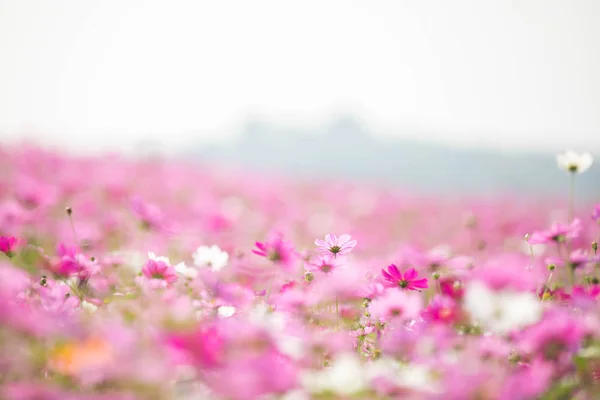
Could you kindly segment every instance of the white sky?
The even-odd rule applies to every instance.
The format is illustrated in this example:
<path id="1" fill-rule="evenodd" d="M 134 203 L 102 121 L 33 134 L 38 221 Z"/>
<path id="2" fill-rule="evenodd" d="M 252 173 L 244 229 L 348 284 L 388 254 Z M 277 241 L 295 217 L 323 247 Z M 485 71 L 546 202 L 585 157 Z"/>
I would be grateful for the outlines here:
<path id="1" fill-rule="evenodd" d="M 506 147 L 600 149 L 600 0 L 416 0 L 412 1 L 390 0 L 220 0 L 204 1 L 0 0 L 0 141 L 31 137 L 50 143 L 86 148 L 128 148 L 146 136 L 173 148 L 194 141 L 227 137 L 239 128 L 247 115 L 261 115 L 283 124 L 325 123 L 330 115 L 343 111 L 356 112 L 378 133 L 392 128 L 417 135 L 421 139 L 463 144 L 488 144 Z"/>

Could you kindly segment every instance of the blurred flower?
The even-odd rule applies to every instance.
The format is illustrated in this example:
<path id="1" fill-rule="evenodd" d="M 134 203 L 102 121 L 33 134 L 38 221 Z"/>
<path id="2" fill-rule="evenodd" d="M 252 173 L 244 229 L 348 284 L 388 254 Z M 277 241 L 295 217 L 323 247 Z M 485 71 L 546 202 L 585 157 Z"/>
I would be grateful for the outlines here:
<path id="1" fill-rule="evenodd" d="M 528 241 L 529 244 L 546 244 L 552 242 L 561 243 L 574 238 L 578 237 L 582 229 L 581 221 L 576 218 L 568 225 L 565 225 L 558 223 L 553 224 L 548 230 L 535 232 L 529 236 Z"/>
<path id="2" fill-rule="evenodd" d="M 154 280 L 164 280 L 168 284 L 174 283 L 178 279 L 174 268 L 162 261 L 148 260 L 144 267 L 142 269 L 142 273 L 146 278 Z"/>
<path id="3" fill-rule="evenodd" d="M 516 292 L 507 290 L 501 291 L 494 291 L 487 287 L 483 282 L 478 281 L 474 281 L 467 284 L 465 295 L 465 310 L 478 322 L 484 327 L 495 333 L 503 334 L 535 323 L 541 318 L 542 312 L 542 307 L 539 300 L 535 294 L 528 292 Z"/>
<path id="4" fill-rule="evenodd" d="M 176 351 L 181 353 L 184 361 L 190 362 L 194 365 L 205 368 L 213 367 L 219 364 L 225 349 L 225 340 L 215 325 L 211 325 L 198 328 L 191 332 L 176 333 L 172 334 L 167 337 L 167 344 Z"/>
<path id="5" fill-rule="evenodd" d="M 85 301 L 82 301 L 80 306 L 81 306 L 82 309 L 89 313 L 93 313 L 97 311 L 98 307 L 99 306 L 94 305 L 94 304 L 84 300 Z"/>
<path id="6" fill-rule="evenodd" d="M 592 213 L 592 220 L 600 224 L 600 204 L 596 204 Z"/>
<path id="7" fill-rule="evenodd" d="M 218 246 L 214 245 L 209 247 L 207 246 L 201 246 L 197 248 L 193 255 L 194 264 L 198 267 L 210 267 L 212 271 L 218 272 L 224 268 L 227 264 L 229 259 L 229 255 L 226 251 L 222 251 Z"/>
<path id="8" fill-rule="evenodd" d="M 153 252 L 148 252 L 148 259 L 153 260 L 158 262 L 159 261 L 169 265 L 171 264 L 169 258 L 164 256 L 158 256 Z"/>
<path id="9" fill-rule="evenodd" d="M 137 196 L 136 196 L 131 199 L 131 208 L 135 216 L 141 221 L 142 225 L 145 229 L 152 229 L 161 230 L 164 226 L 164 217 L 161 211 L 157 206 L 147 203 Z"/>
<path id="10" fill-rule="evenodd" d="M 219 306 L 217 310 L 218 315 L 223 318 L 228 318 L 234 315 L 236 311 L 236 308 L 232 306 Z"/>
<path id="11" fill-rule="evenodd" d="M 10 237 L 0 236 L 0 252 L 6 253 L 5 254 L 10 258 L 14 257 L 14 253 L 18 240 L 14 237 Z"/>
<path id="12" fill-rule="evenodd" d="M 423 316 L 426 320 L 445 323 L 451 323 L 456 322 L 460 315 L 459 309 L 455 301 L 451 297 L 437 295 L 432 300 L 424 311 Z"/>
<path id="13" fill-rule="evenodd" d="M 195 268 L 188 267 L 184 262 L 180 262 L 174 266 L 175 271 L 182 276 L 187 278 L 191 278 L 192 279 L 197 277 L 198 275 L 198 270 Z"/>
<path id="14" fill-rule="evenodd" d="M 98 368 L 107 364 L 113 359 L 113 352 L 111 346 L 104 339 L 97 337 L 92 337 L 80 342 L 76 341 L 67 343 L 60 345 L 51 352 L 49 359 L 50 368 L 63 374 L 69 375 L 81 373 L 94 368 Z"/>
<path id="15" fill-rule="evenodd" d="M 359 392 L 367 387 L 367 378 L 364 370 L 359 358 L 355 354 L 349 353 L 341 354 L 333 361 L 331 366 L 320 371 L 308 371 L 303 374 L 301 378 L 304 387 L 309 391 L 313 393 L 324 393 L 330 391 L 338 395 L 349 396 Z"/>
<path id="16" fill-rule="evenodd" d="M 358 242 L 355 240 L 351 240 L 351 236 L 346 234 L 341 235 L 339 238 L 336 235 L 328 234 L 325 236 L 325 240 L 318 239 L 314 240 L 318 250 L 324 253 L 330 253 L 335 256 L 340 255 L 345 255 L 351 252 Z"/>
<path id="17" fill-rule="evenodd" d="M 592 332 L 581 319 L 570 316 L 562 310 L 556 310 L 546 314 L 544 318 L 538 323 L 524 330 L 518 337 L 519 348 L 523 351 L 529 354 L 538 354 L 549 360 L 555 360 L 564 352 L 575 352 L 580 348 L 583 337 Z"/>
<path id="18" fill-rule="evenodd" d="M 398 287 L 402 289 L 416 290 L 428 288 L 427 278 L 417 279 L 418 275 L 417 271 L 414 268 L 408 269 L 403 275 L 394 264 L 388 265 L 388 270 L 382 269 L 381 272 L 386 282 L 387 286 L 392 287 Z"/>
<path id="19" fill-rule="evenodd" d="M 295 252 L 292 244 L 288 241 L 284 240 L 282 236 L 278 234 L 273 234 L 264 242 L 255 242 L 256 249 L 252 250 L 253 253 L 266 258 L 274 262 L 289 268 L 295 257 Z"/>
<path id="20" fill-rule="evenodd" d="M 314 258 L 307 264 L 306 269 L 311 272 L 319 271 L 323 273 L 330 273 L 337 269 L 341 265 L 340 261 L 333 256 L 334 255 L 327 254 L 321 255 Z"/>
<path id="21" fill-rule="evenodd" d="M 387 289 L 383 295 L 376 298 L 372 301 L 369 307 L 369 311 L 374 318 L 381 321 L 389 321 L 395 318 L 406 319 L 410 319 L 417 318 L 422 308 L 422 302 L 421 297 L 417 294 L 407 292 Z"/>
<path id="22" fill-rule="evenodd" d="M 583 173 L 592 166 L 593 160 L 591 154 L 585 153 L 579 154 L 573 151 L 569 150 L 567 152 L 561 153 L 556 156 L 556 160 L 559 167 L 560 168 L 568 172 L 577 173 Z"/>

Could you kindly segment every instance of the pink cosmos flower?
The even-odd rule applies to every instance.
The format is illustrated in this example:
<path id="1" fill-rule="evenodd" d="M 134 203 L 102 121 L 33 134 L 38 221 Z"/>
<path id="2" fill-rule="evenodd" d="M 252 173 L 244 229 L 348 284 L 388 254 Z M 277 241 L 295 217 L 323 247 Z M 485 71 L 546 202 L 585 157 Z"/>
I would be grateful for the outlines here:
<path id="1" fill-rule="evenodd" d="M 18 241 L 16 237 L 10 237 L 0 236 L 0 252 L 1 252 L 5 253 L 8 257 L 12 258 L 14 256 L 14 252 Z"/>
<path id="2" fill-rule="evenodd" d="M 600 224 L 600 204 L 597 204 L 594 208 L 594 209 L 592 213 L 592 220 L 599 224 Z"/>
<path id="3" fill-rule="evenodd" d="M 456 300 L 462 299 L 464 295 L 464 288 L 460 280 L 450 277 L 445 278 L 440 278 L 440 284 L 441 290 L 443 294 L 452 298 Z"/>
<path id="4" fill-rule="evenodd" d="M 423 316 L 426 320 L 444 323 L 452 323 L 458 320 L 460 313 L 455 301 L 450 297 L 438 295 L 434 297 L 427 308 L 423 311 Z"/>
<path id="5" fill-rule="evenodd" d="M 388 270 L 382 269 L 381 272 L 386 281 L 387 286 L 392 287 L 400 287 L 401 289 L 416 290 L 428 288 L 427 278 L 417 279 L 418 275 L 417 271 L 414 268 L 408 269 L 403 275 L 394 264 L 388 265 Z"/>
<path id="6" fill-rule="evenodd" d="M 594 284 L 589 286 L 577 285 L 573 287 L 573 297 L 576 297 L 584 299 L 596 300 L 600 299 L 600 285 Z"/>
<path id="7" fill-rule="evenodd" d="M 406 319 L 410 319 L 418 317 L 422 307 L 422 301 L 420 295 L 394 290 L 386 290 L 386 292 L 381 296 L 373 300 L 369 307 L 372 316 L 378 320 L 383 321 L 389 321 L 395 318 Z"/>
<path id="8" fill-rule="evenodd" d="M 312 260 L 306 267 L 306 269 L 312 272 L 319 271 L 327 274 L 332 272 L 340 266 L 339 261 L 333 256 L 329 254 L 325 254 L 317 257 Z"/>
<path id="9" fill-rule="evenodd" d="M 544 244 L 554 242 L 560 243 L 578 237 L 582 229 L 581 220 L 575 218 L 570 225 L 565 225 L 557 223 L 553 224 L 548 230 L 534 232 L 528 239 L 528 244 Z"/>
<path id="10" fill-rule="evenodd" d="M 69 276 L 81 272 L 84 268 L 81 261 L 85 260 L 84 259 L 83 255 L 79 254 L 78 253 L 76 248 L 67 246 L 62 243 L 59 243 L 56 250 L 57 255 L 59 258 L 54 264 L 52 270 L 57 274 L 63 276 Z"/>
<path id="11" fill-rule="evenodd" d="M 253 253 L 266 258 L 285 267 L 289 267 L 295 258 L 295 252 L 293 246 L 290 242 L 283 239 L 282 235 L 278 234 L 273 234 L 264 242 L 255 242 L 256 249 L 252 250 Z"/>
<path id="12" fill-rule="evenodd" d="M 175 269 L 162 261 L 153 260 L 149 260 L 142 269 L 142 273 L 146 278 L 151 279 L 164 280 L 169 284 L 174 283 L 177 279 L 177 275 Z"/>
<path id="13" fill-rule="evenodd" d="M 519 347 L 526 353 L 533 354 L 537 354 L 548 360 L 557 360 L 562 353 L 571 353 L 576 351 L 581 345 L 583 338 L 591 331 L 583 319 L 575 317 L 562 310 L 550 313 L 548 313 L 543 320 L 525 330 L 519 334 Z"/>
<path id="14" fill-rule="evenodd" d="M 152 204 L 147 203 L 139 197 L 136 196 L 131 199 L 131 208 L 133 212 L 136 216 L 141 222 L 143 227 L 147 229 L 154 229 L 159 230 L 164 227 L 164 217 L 160 209 L 156 206 Z"/>
<path id="15" fill-rule="evenodd" d="M 170 335 L 167 339 L 167 343 L 173 349 L 179 353 L 179 359 L 183 362 L 190 363 L 199 367 L 208 368 L 214 367 L 220 363 L 223 356 L 223 352 L 225 348 L 225 339 L 215 325 L 189 332 L 174 334 Z"/>
<path id="16" fill-rule="evenodd" d="M 324 253 L 330 253 L 334 255 L 334 257 L 338 255 L 345 255 L 351 252 L 358 242 L 355 240 L 351 240 L 351 235 L 344 234 L 339 237 L 338 236 L 330 234 L 325 235 L 325 240 L 318 239 L 314 240 L 318 250 Z"/>
<path id="17" fill-rule="evenodd" d="M 383 294 L 386 288 L 379 282 L 372 282 L 364 286 L 359 289 L 358 294 L 363 298 L 369 299 L 373 299 Z"/>
<path id="18" fill-rule="evenodd" d="M 552 376 L 554 372 L 554 368 L 551 364 L 540 359 L 534 359 L 531 364 L 520 364 L 509 377 L 505 380 L 500 397 L 501 400 L 526 399 L 539 398 L 548 387 L 552 380 Z"/>

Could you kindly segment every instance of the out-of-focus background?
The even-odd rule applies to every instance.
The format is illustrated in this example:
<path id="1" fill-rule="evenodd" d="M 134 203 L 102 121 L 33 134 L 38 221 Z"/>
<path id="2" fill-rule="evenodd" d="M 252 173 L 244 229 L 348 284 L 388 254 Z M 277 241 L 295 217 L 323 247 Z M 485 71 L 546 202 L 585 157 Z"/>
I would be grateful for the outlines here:
<path id="1" fill-rule="evenodd" d="M 557 193 L 565 191 L 553 154 L 567 148 L 600 154 L 600 24 L 600 2 L 593 0 L 486 0 L 376 0 L 366 1 L 332 0 L 129 1 L 119 0 L 0 0 L 0 143 L 31 142 L 75 153 L 116 151 L 137 154 L 163 154 L 320 178 L 340 177 L 382 182 L 431 193 L 463 192 L 470 193 Z M 595 166 L 579 180 L 578 192 L 591 197 L 600 195 L 600 169 Z"/>

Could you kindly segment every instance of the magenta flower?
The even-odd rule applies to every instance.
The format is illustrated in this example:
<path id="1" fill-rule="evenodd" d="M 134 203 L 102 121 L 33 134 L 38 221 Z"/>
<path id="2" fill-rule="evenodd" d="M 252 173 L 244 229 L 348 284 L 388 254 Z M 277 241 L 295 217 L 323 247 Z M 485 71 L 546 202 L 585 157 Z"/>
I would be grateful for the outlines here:
<path id="1" fill-rule="evenodd" d="M 1 252 L 5 253 L 8 257 L 12 258 L 14 256 L 14 252 L 18 241 L 16 237 L 10 237 L 0 236 L 0 252 Z"/>
<path id="2" fill-rule="evenodd" d="M 418 275 L 417 271 L 413 268 L 407 270 L 404 274 L 392 263 L 388 268 L 388 270 L 382 269 L 382 274 L 386 281 L 389 287 L 398 287 L 402 289 L 415 290 L 424 289 L 428 288 L 427 278 L 417 279 Z"/>
<path id="3" fill-rule="evenodd" d="M 548 230 L 535 232 L 528 238 L 528 244 L 544 244 L 552 242 L 561 243 L 574 238 L 578 237 L 582 229 L 581 222 L 579 219 L 574 219 L 570 225 L 565 225 L 557 223 L 553 224 Z"/>
<path id="4" fill-rule="evenodd" d="M 61 276 L 69 276 L 80 273 L 85 269 L 86 260 L 84 256 L 78 253 L 76 248 L 67 246 L 60 242 L 57 246 L 56 252 L 58 259 L 53 264 L 52 271 Z"/>
<path id="5" fill-rule="evenodd" d="M 318 239 L 314 240 L 318 250 L 324 253 L 330 253 L 335 256 L 340 255 L 345 255 L 351 252 L 354 247 L 356 246 L 357 242 L 356 240 L 351 240 L 351 235 L 344 234 L 339 237 L 338 236 L 330 234 L 325 235 L 325 240 Z"/>
<path id="6" fill-rule="evenodd" d="M 158 207 L 152 204 L 147 203 L 139 197 L 135 196 L 130 201 L 132 210 L 135 215 L 141 222 L 143 228 L 148 229 L 152 229 L 161 230 L 164 226 L 164 216 L 161 211 Z"/>
<path id="7" fill-rule="evenodd" d="M 293 246 L 290 242 L 283 239 L 281 235 L 277 234 L 273 234 L 264 242 L 255 242 L 256 249 L 252 250 L 253 253 L 266 258 L 276 263 L 278 263 L 288 268 L 293 261 L 295 254 Z"/>
<path id="8" fill-rule="evenodd" d="M 428 307 L 423 311 L 423 317 L 428 321 L 433 321 L 443 323 L 452 323 L 459 319 L 459 312 L 455 301 L 451 297 L 436 295 L 431 301 Z"/>
<path id="9" fill-rule="evenodd" d="M 217 366 L 221 361 L 225 347 L 225 339 L 219 331 L 216 326 L 209 326 L 202 329 L 197 329 L 191 332 L 173 334 L 167 337 L 167 343 L 175 350 L 181 353 L 182 361 L 190 362 L 194 365 L 204 368 L 209 368 Z"/>
<path id="10" fill-rule="evenodd" d="M 169 284 L 174 283 L 177 279 L 177 275 L 175 269 L 162 261 L 149 260 L 142 269 L 142 273 L 145 277 L 149 279 L 153 279 L 164 280 Z"/>

